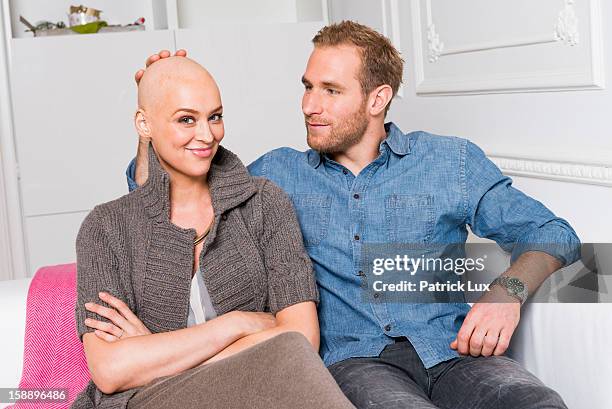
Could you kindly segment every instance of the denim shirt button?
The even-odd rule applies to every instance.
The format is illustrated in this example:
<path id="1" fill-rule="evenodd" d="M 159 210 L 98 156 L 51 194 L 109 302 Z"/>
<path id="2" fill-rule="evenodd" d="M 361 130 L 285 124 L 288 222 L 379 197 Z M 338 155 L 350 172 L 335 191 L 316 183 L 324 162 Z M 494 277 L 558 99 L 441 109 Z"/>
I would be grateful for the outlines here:
<path id="1" fill-rule="evenodd" d="M 391 331 L 392 328 L 391 325 L 386 325 L 384 328 L 385 331 L 387 332 Z"/>
<path id="2" fill-rule="evenodd" d="M 354 238 L 355 241 L 359 241 L 360 240 L 360 236 L 359 235 L 355 235 Z"/>
<path id="3" fill-rule="evenodd" d="M 342 170 L 342 171 L 344 175 L 347 175 L 348 173 L 349 172 L 345 169 Z"/>
<path id="4" fill-rule="evenodd" d="M 362 277 L 365 276 L 365 275 L 363 271 L 360 271 L 359 270 L 358 275 Z"/>
<path id="5" fill-rule="evenodd" d="M 353 195 L 354 199 L 359 199 L 360 197 L 360 195 L 356 193 Z"/>
<path id="6" fill-rule="evenodd" d="M 373 295 L 375 299 L 379 298 L 380 294 L 381 293 L 374 293 L 374 295 Z"/>

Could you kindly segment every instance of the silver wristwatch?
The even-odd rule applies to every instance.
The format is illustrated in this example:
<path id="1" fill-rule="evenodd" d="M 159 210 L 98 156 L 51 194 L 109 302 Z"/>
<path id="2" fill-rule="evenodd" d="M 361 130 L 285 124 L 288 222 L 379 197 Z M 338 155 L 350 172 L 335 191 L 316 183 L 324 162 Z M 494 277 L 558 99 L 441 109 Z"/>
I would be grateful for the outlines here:
<path id="1" fill-rule="evenodd" d="M 491 283 L 491 288 L 495 285 L 499 285 L 504 288 L 505 288 L 508 294 L 509 295 L 519 300 L 521 304 L 524 304 L 527 299 L 528 295 L 528 289 L 526 284 L 516 277 L 500 276 Z"/>

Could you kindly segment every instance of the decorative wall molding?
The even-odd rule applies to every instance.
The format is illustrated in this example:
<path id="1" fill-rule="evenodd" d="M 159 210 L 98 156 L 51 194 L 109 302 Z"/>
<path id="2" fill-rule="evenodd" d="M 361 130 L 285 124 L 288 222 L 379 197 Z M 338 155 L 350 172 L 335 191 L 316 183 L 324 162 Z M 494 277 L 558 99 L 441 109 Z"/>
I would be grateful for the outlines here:
<path id="1" fill-rule="evenodd" d="M 438 61 L 440 57 L 468 53 L 486 51 L 504 48 L 529 46 L 534 45 L 558 42 L 562 42 L 570 46 L 576 46 L 579 42 L 578 19 L 575 12 L 574 4 L 574 0 L 567 0 L 564 9 L 559 12 L 557 23 L 551 33 L 532 37 L 508 40 L 475 43 L 446 49 L 435 28 L 435 24 L 433 18 L 431 0 L 426 0 L 427 4 L 427 32 L 429 55 L 429 62 L 433 63 Z"/>
<path id="2" fill-rule="evenodd" d="M 439 31 L 440 27 L 436 23 L 431 0 L 412 0 L 411 6 L 413 35 L 416 90 L 418 95 L 456 95 L 498 93 L 573 90 L 596 89 L 604 89 L 604 64 L 600 6 L 600 0 L 586 0 L 580 3 L 580 7 L 588 9 L 589 19 L 579 25 L 576 0 L 564 0 L 563 8 L 556 13 L 557 18 L 550 21 L 547 32 L 538 35 L 480 41 L 449 46 Z M 463 65 L 471 63 L 478 67 L 483 57 L 476 58 L 476 53 L 481 54 L 485 51 L 550 44 L 550 48 L 543 48 L 541 52 L 549 52 L 561 59 L 559 49 L 554 47 L 554 43 L 565 44 L 568 48 L 585 45 L 590 50 L 588 54 L 578 53 L 582 58 L 564 66 L 560 65 L 554 69 L 544 68 L 546 64 L 539 64 L 526 59 L 523 72 L 517 69 L 507 72 L 483 71 L 480 75 L 456 74 L 455 70 L 446 63 L 441 70 L 432 71 L 427 68 L 433 64 L 441 64 L 443 57 L 453 55 L 462 55 L 462 60 L 453 60 L 453 66 L 458 63 Z M 582 42 L 583 36 L 591 41 Z M 507 58 L 510 54 L 501 54 Z M 429 72 L 436 72 L 434 77 Z"/>
<path id="3" fill-rule="evenodd" d="M 566 0 L 565 8 L 561 11 L 559 13 L 557 24 L 555 28 L 554 37 L 556 41 L 561 41 L 571 46 L 578 45 L 579 41 L 578 19 L 575 12 L 574 4 L 574 0 Z"/>
<path id="4" fill-rule="evenodd" d="M 580 163 L 573 163 L 545 160 L 530 159 L 506 156 L 488 155 L 489 158 L 501 169 L 504 174 L 511 176 L 518 176 L 585 184 L 612 187 L 612 164 L 608 165 Z"/>
<path id="5" fill-rule="evenodd" d="M 432 23 L 428 24 L 427 33 L 428 44 L 429 56 L 429 62 L 432 63 L 436 62 L 442 54 L 444 49 L 444 43 L 440 41 L 440 37 L 435 28 L 435 24 Z"/>

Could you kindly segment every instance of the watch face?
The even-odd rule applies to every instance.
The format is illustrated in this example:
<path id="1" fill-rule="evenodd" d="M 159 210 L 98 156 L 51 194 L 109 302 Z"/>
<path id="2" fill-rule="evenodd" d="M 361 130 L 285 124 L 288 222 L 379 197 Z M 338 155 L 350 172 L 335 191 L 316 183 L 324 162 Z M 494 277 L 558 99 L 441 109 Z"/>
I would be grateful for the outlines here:
<path id="1" fill-rule="evenodd" d="M 515 293 L 521 293 L 524 289 L 524 284 L 518 279 L 514 278 L 510 278 L 508 281 L 508 289 L 509 289 Z"/>

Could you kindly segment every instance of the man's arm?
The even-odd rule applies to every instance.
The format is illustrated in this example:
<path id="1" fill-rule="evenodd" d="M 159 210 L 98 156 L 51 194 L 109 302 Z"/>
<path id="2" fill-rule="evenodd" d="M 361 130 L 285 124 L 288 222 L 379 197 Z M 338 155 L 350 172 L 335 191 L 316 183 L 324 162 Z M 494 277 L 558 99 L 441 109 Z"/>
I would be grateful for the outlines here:
<path id="1" fill-rule="evenodd" d="M 496 284 L 476 302 L 467 315 L 458 333 L 457 337 L 451 344 L 451 348 L 457 350 L 460 354 L 476 356 L 480 355 L 487 356 L 504 354 L 508 347 L 512 336 L 520 320 L 520 311 L 521 305 L 519 300 L 509 295 L 507 290 Z M 522 253 L 519 257 L 503 275 L 520 279 L 526 286 L 530 295 L 541 285 L 543 281 L 562 266 L 559 260 L 543 252 L 535 251 Z"/>
<path id="2" fill-rule="evenodd" d="M 148 165 L 149 167 L 148 158 L 149 140 L 143 140 L 139 138 L 137 153 L 135 160 L 135 163 L 133 171 L 133 175 L 129 175 L 129 167 L 128 170 L 128 183 L 130 186 L 130 191 L 133 190 L 129 182 L 131 177 L 136 186 L 142 186 L 146 181 L 148 177 Z"/>
<path id="3" fill-rule="evenodd" d="M 526 285 L 528 296 L 533 294 L 548 277 L 563 266 L 560 260 L 544 252 L 538 251 L 528 251 L 521 254 L 518 259 L 501 275 L 512 278 L 517 278 Z M 493 285 L 492 289 L 500 289 L 505 296 L 508 292 L 502 287 Z M 497 298 L 489 298 L 492 302 L 497 301 Z M 516 302 L 520 300 L 512 297 Z"/>
<path id="4" fill-rule="evenodd" d="M 556 216 L 541 203 L 513 187 L 511 179 L 503 175 L 497 166 L 486 157 L 483 151 L 471 142 L 467 142 L 464 175 L 464 186 L 466 198 L 466 222 L 476 235 L 494 240 L 506 251 L 512 252 L 512 263 L 521 255 L 528 251 L 538 251 L 546 253 L 558 259 L 563 266 L 571 264 L 580 258 L 580 241 L 576 233 L 566 220 Z"/>
<path id="5" fill-rule="evenodd" d="M 512 252 L 512 266 L 502 275 L 519 278 L 531 294 L 556 270 L 577 260 L 580 256 L 580 242 L 575 232 L 565 220 L 557 217 L 541 203 L 512 187 L 510 179 L 503 176 L 501 172 L 476 145 L 467 141 L 463 184 L 466 197 L 466 222 L 477 236 L 494 239 L 504 250 Z M 462 354 L 480 355 L 503 354 L 520 319 L 520 302 L 508 294 L 505 288 L 495 285 L 476 302 L 466 317 L 456 339 L 450 344 Z"/>

